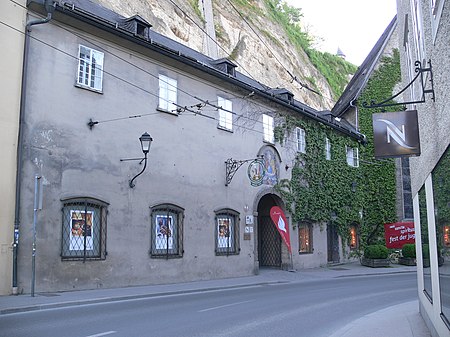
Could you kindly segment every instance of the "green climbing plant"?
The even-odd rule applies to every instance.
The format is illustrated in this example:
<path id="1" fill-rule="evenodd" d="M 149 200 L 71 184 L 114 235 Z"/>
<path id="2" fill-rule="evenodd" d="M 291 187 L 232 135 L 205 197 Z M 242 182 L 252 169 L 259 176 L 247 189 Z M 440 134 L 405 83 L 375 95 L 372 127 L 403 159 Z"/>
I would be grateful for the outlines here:
<path id="1" fill-rule="evenodd" d="M 370 140 L 366 146 L 361 146 L 357 142 L 329 127 L 313 121 L 290 117 L 285 118 L 277 127 L 277 139 L 284 139 L 284 133 L 288 133 L 296 127 L 302 127 L 306 133 L 306 154 L 298 153 L 290 179 L 282 180 L 276 187 L 283 197 L 293 216 L 293 223 L 306 222 L 330 223 L 335 224 L 341 237 L 348 242 L 350 234 L 348 226 L 358 223 L 361 249 L 370 244 L 382 243 L 384 228 L 383 224 L 396 221 L 396 194 L 395 165 L 393 160 L 375 161 L 374 156 L 372 122 L 372 110 L 360 108 L 359 112 L 360 130 Z M 398 50 L 390 57 L 383 57 L 380 66 L 373 74 L 361 96 L 361 101 L 380 101 L 392 95 L 393 88 L 400 80 L 400 67 Z M 359 168 L 347 165 L 346 151 L 348 147 L 359 148 Z M 327 137 L 331 144 L 331 160 L 327 160 L 325 154 L 325 141 Z"/>

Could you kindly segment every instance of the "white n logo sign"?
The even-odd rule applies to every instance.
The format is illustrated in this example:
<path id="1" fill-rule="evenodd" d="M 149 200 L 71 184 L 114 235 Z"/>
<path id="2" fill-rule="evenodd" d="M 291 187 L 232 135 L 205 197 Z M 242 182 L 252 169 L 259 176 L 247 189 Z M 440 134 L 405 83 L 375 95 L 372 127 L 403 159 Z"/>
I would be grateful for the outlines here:
<path id="1" fill-rule="evenodd" d="M 384 122 L 386 125 L 387 143 L 391 143 L 391 138 L 400 145 L 405 148 L 410 149 L 415 149 L 415 147 L 413 147 L 409 146 L 406 142 L 406 138 L 405 127 L 406 126 L 402 125 L 402 130 L 401 130 L 395 125 L 390 121 L 383 119 L 378 119 L 379 122 Z"/>

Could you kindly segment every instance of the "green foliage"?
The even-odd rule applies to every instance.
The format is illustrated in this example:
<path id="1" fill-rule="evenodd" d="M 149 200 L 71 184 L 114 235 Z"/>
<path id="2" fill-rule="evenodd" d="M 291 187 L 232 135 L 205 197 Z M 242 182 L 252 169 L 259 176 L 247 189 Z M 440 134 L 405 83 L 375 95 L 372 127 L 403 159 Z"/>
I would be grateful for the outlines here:
<path id="1" fill-rule="evenodd" d="M 201 9 L 200 11 L 198 0 L 189 0 L 189 3 L 193 9 L 195 13 L 202 21 L 202 22 L 206 22 L 205 21 L 202 14 Z"/>
<path id="2" fill-rule="evenodd" d="M 322 74 L 327 80 L 335 96 L 338 97 L 342 94 L 345 88 L 349 81 L 348 77 L 356 72 L 357 67 L 341 58 L 335 55 L 326 52 L 324 53 L 310 48 L 305 50 L 305 51 L 312 63 Z"/>
<path id="3" fill-rule="evenodd" d="M 287 118 L 275 128 L 277 141 L 282 142 L 285 134 L 291 132 L 297 125 L 306 131 L 306 154 L 298 153 L 290 179 L 281 181 L 277 187 L 293 216 L 293 223 L 304 221 L 323 223 L 333 223 L 344 241 L 349 242 L 349 225 L 357 224 L 360 235 L 360 247 L 384 242 L 384 223 L 396 222 L 396 194 L 395 165 L 393 160 L 375 161 L 373 144 L 369 143 L 366 147 L 361 147 L 353 140 L 328 127 L 313 121 L 291 117 Z M 400 67 L 398 51 L 390 58 L 385 58 L 365 89 L 363 96 L 367 101 L 373 100 L 380 101 L 392 95 L 392 91 L 399 78 Z M 359 117 L 361 132 L 367 135 L 369 140 L 373 139 L 372 122 L 372 110 L 360 109 Z M 356 168 L 348 165 L 346 161 L 346 146 L 359 147 L 360 167 Z M 331 141 L 331 160 L 325 159 L 325 137 Z M 332 217 L 332 213 L 336 213 L 336 217 Z"/>
<path id="4" fill-rule="evenodd" d="M 348 82 L 348 76 L 354 74 L 358 70 L 356 66 L 335 55 L 328 53 L 323 53 L 317 50 L 312 47 L 313 38 L 301 29 L 300 22 L 303 15 L 300 9 L 287 5 L 285 1 L 279 0 L 264 0 L 269 11 L 270 18 L 281 25 L 285 31 L 287 36 L 292 44 L 296 47 L 297 51 L 306 53 L 312 63 L 327 80 L 335 96 L 338 97 L 343 91 Z"/>
<path id="5" fill-rule="evenodd" d="M 415 244 L 404 244 L 402 248 L 402 256 L 406 258 L 415 258 L 416 256 L 416 251 Z"/>
<path id="6" fill-rule="evenodd" d="M 388 249 L 384 246 L 379 244 L 375 245 L 369 245 L 365 247 L 364 252 L 364 257 L 370 259 L 384 259 L 388 258 L 389 253 Z"/>

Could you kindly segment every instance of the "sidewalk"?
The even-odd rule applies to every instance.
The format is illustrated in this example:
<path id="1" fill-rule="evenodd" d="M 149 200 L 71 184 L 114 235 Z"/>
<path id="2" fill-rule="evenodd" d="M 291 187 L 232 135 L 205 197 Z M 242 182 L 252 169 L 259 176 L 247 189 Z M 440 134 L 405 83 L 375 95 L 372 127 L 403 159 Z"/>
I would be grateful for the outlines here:
<path id="1" fill-rule="evenodd" d="M 7 296 L 0 296 L 0 315 L 22 312 L 70 306 L 76 305 L 118 301 L 128 299 L 145 298 L 172 294 L 191 293 L 215 290 L 255 286 L 255 285 L 311 281 L 320 279 L 412 272 L 416 272 L 416 267 L 393 265 L 389 268 L 370 268 L 362 266 L 357 262 L 321 268 L 306 269 L 295 272 L 267 269 L 261 270 L 259 275 L 244 277 L 184 283 L 107 289 L 87 290 L 79 291 L 51 293 L 36 293 L 34 298 L 29 295 Z M 426 337 L 430 335 L 418 311 L 418 301 L 412 301 L 372 313 L 357 320 L 333 334 L 333 337 L 348 337 L 401 336 Z"/>

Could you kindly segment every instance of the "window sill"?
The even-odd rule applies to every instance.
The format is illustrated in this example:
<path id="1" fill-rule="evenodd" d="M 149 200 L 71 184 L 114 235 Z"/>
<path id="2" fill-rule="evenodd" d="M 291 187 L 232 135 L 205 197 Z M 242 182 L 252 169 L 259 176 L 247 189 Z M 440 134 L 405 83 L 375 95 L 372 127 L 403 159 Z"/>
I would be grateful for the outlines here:
<path id="1" fill-rule="evenodd" d="M 232 133 L 233 133 L 233 130 L 219 125 L 218 124 L 217 129 L 227 132 Z"/>
<path id="2" fill-rule="evenodd" d="M 103 90 L 96 89 L 89 86 L 82 85 L 78 83 L 77 84 L 76 82 L 75 87 L 86 90 L 100 94 L 103 94 Z"/>
<path id="3" fill-rule="evenodd" d="M 180 115 L 175 111 L 171 111 L 158 107 L 155 109 L 159 112 L 174 116 L 178 117 Z"/>
<path id="4" fill-rule="evenodd" d="M 312 250 L 311 252 L 299 252 L 299 255 L 309 255 L 313 254 Z"/>

